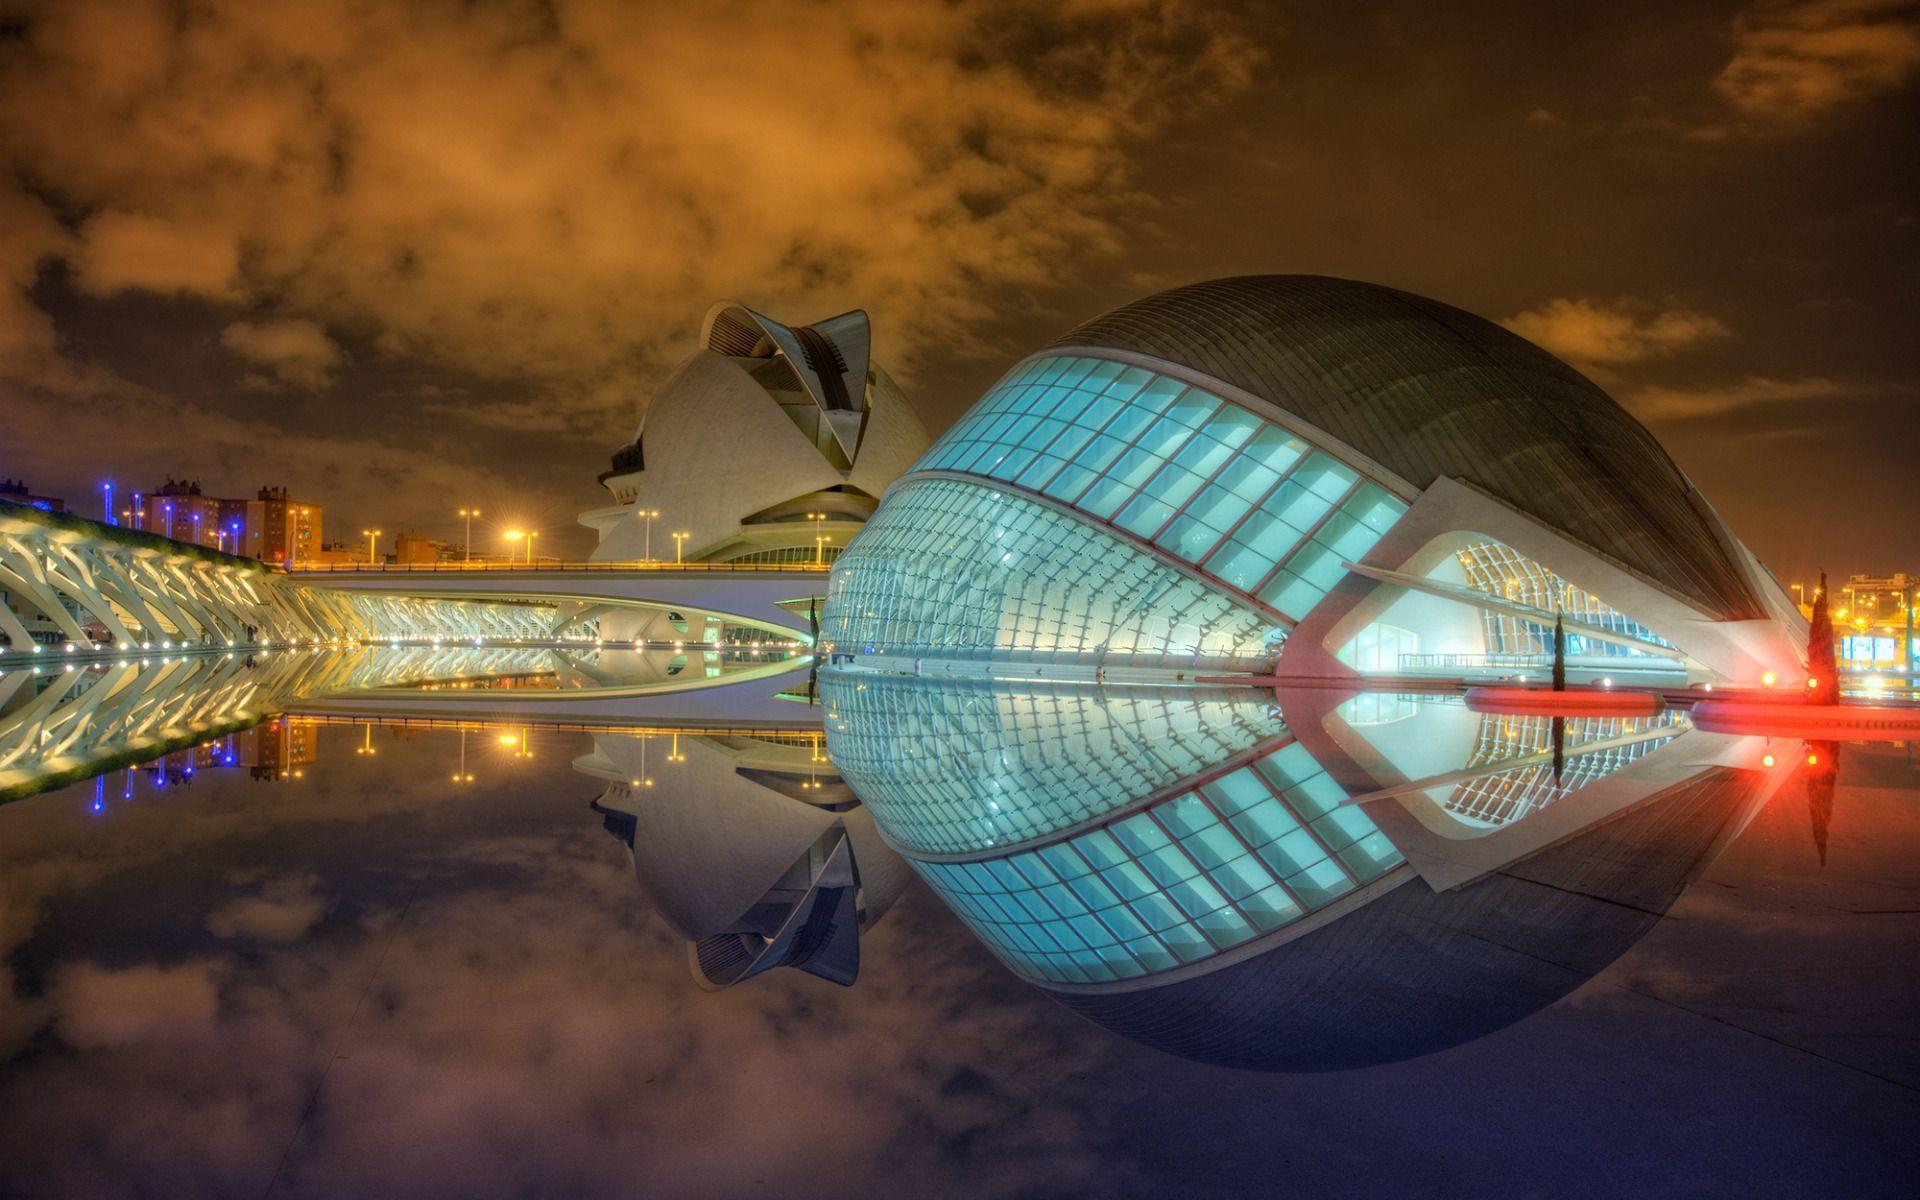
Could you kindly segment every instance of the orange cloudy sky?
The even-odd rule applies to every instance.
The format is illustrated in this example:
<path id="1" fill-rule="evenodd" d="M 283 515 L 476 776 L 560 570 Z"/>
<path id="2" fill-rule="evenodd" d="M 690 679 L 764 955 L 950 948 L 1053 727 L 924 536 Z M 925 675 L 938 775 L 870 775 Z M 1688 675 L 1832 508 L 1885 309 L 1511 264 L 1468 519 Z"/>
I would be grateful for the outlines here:
<path id="1" fill-rule="evenodd" d="M 1920 74 L 1920 5 L 1894 0 L 1693 3 L 1251 4 L 1173 0 L 701 3 L 182 0 L 0 3 L 0 470 L 86 506 L 101 478 L 148 489 L 172 472 L 229 495 L 279 481 L 328 506 L 331 529 L 424 527 L 451 536 L 460 505 L 541 525 L 561 548 L 576 511 L 602 502 L 593 481 L 715 299 L 736 299 L 791 321 L 868 308 L 882 356 L 937 431 L 1008 363 L 1086 316 L 1165 285 L 1238 272 L 1316 272 L 1387 282 L 1500 319 L 1584 369 L 1648 422 L 1731 522 L 1780 574 L 1920 567 L 1913 458 L 1920 431 L 1916 74 Z"/>

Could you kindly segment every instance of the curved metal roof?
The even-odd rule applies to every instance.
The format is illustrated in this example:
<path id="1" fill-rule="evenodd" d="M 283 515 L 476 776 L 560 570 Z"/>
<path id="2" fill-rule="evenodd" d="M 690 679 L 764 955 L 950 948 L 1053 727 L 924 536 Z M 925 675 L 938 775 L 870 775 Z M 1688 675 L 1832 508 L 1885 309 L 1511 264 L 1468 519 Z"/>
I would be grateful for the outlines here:
<path id="1" fill-rule="evenodd" d="M 1725 619 L 1763 616 L 1759 601 L 1733 557 L 1729 535 L 1649 431 L 1595 384 L 1537 346 L 1489 321 L 1444 304 L 1381 286 L 1329 277 L 1275 275 L 1220 279 L 1159 292 L 1086 322 L 1055 341 L 1054 348 L 1101 347 L 1136 352 L 1193 369 L 1271 402 L 1371 457 L 1420 488 L 1445 475 L 1466 480 Z"/>

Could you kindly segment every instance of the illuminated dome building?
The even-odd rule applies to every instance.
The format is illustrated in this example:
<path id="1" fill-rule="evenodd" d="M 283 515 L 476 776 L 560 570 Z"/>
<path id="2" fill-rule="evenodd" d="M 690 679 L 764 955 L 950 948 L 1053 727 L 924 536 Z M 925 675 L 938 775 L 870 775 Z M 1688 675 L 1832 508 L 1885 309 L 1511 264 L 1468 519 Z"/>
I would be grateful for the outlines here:
<path id="1" fill-rule="evenodd" d="M 1051 664 L 1056 668 L 1267 669 L 1299 677 L 1379 674 L 1505 675 L 1545 665 L 1555 612 L 1565 613 L 1574 678 L 1610 675 L 1674 683 L 1796 678 L 1805 626 L 1790 600 L 1637 421 L 1589 380 L 1512 332 L 1440 303 L 1374 285 L 1319 277 L 1270 276 L 1219 280 L 1158 293 L 1088 322 L 1014 366 L 901 480 L 833 579 L 826 637 L 853 655 Z"/>
<path id="2" fill-rule="evenodd" d="M 618 451 L 601 479 L 616 504 L 582 514 L 581 521 L 600 534 L 594 562 L 670 560 L 676 555 L 675 533 L 685 533 L 681 554 L 689 562 L 787 563 L 830 562 L 871 515 L 882 491 L 929 446 L 926 432 L 903 393 L 871 357 L 869 318 L 857 310 L 810 325 L 787 326 L 735 303 L 719 303 L 706 315 L 699 348 L 680 364 L 649 405 L 633 440 Z"/>
<path id="3" fill-rule="evenodd" d="M 1395 710 L 1397 697 L 1367 694 L 1347 716 L 1277 709 L 1270 691 L 1200 683 L 1210 676 L 1256 673 L 1360 684 L 1368 677 L 1481 678 L 1547 670 L 1555 613 L 1565 614 L 1572 675 L 1675 684 L 1798 678 L 1805 627 L 1783 592 L 1637 422 L 1594 384 L 1522 338 L 1465 312 L 1383 287 L 1317 277 L 1250 277 L 1179 287 L 1097 317 L 1016 365 L 898 481 L 833 572 L 822 631 L 831 659 L 820 675 L 832 758 L 891 844 L 1010 969 L 1126 1035 L 1204 1060 L 1289 1069 L 1345 1066 L 1421 1053 L 1512 1021 L 1592 975 L 1636 939 L 1741 823 L 1766 774 L 1754 745 L 1666 728 L 1570 727 L 1571 775 L 1540 782 L 1543 750 L 1508 727 Z M 1623 872 L 1622 856 L 1643 851 L 1655 861 Z M 1556 884 L 1590 898 L 1554 902 Z"/>

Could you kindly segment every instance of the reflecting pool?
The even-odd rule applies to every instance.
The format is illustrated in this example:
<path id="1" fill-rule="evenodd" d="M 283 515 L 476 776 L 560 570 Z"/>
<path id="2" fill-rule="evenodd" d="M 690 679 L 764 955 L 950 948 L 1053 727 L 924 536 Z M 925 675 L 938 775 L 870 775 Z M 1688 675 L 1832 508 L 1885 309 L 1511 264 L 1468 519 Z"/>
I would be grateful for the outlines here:
<path id="1" fill-rule="evenodd" d="M 0 1195 L 1117 1195 L 1374 1194 L 1411 1185 L 1451 1194 L 1908 1195 L 1916 1178 L 1915 912 L 1920 910 L 1920 770 L 1910 744 L 1811 743 L 1695 730 L 1683 714 L 1554 718 L 1474 712 L 1455 695 L 955 678 L 779 667 L 785 719 L 716 720 L 712 706 L 622 719 L 597 709 L 502 710 L 519 690 L 591 694 L 678 679 L 596 649 L 519 646 L 208 655 L 0 675 Z M 393 696 L 435 696 L 432 713 L 395 714 Z"/>

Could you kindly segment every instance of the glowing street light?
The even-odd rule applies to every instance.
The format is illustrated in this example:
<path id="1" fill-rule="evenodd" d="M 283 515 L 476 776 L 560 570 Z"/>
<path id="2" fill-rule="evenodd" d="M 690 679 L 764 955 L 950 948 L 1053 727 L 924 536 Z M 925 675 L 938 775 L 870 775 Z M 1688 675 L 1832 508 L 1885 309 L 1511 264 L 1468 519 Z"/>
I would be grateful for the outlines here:
<path id="1" fill-rule="evenodd" d="M 653 521 L 660 516 L 659 510 L 655 509 L 638 510 L 638 514 L 646 520 L 646 529 L 643 553 L 643 561 L 651 562 L 651 529 Z"/>
<path id="2" fill-rule="evenodd" d="M 117 524 L 114 518 L 113 499 L 113 485 L 111 481 L 103 481 L 101 485 L 103 493 L 103 516 L 106 523 L 110 525 Z"/>
<path id="3" fill-rule="evenodd" d="M 830 516 L 823 512 L 810 512 L 805 515 L 815 523 L 816 556 L 817 565 L 824 565 L 822 545 L 823 533 L 822 522 Z"/>
<path id="4" fill-rule="evenodd" d="M 674 532 L 672 535 L 676 543 L 676 565 L 683 565 L 683 553 L 684 541 L 690 536 L 690 532 Z"/>
<path id="5" fill-rule="evenodd" d="M 376 529 L 363 529 L 362 534 L 369 538 L 369 564 L 377 562 L 377 539 L 383 531 Z"/>
<path id="6" fill-rule="evenodd" d="M 457 513 L 465 520 L 466 535 L 465 546 L 465 561 L 471 563 L 471 530 L 473 518 L 481 516 L 481 510 L 475 509 L 460 508 Z"/>

